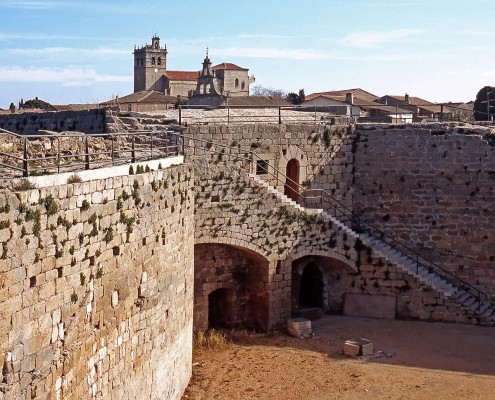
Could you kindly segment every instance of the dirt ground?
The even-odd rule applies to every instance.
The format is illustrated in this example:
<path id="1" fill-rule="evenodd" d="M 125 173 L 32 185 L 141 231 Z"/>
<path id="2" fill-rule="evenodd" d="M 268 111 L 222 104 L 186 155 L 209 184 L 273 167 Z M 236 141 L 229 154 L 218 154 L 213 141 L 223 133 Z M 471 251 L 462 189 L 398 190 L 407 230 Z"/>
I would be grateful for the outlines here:
<path id="1" fill-rule="evenodd" d="M 256 400 L 267 399 L 299 400 L 362 399 L 495 399 L 495 328 L 486 328 L 467 325 L 330 316 L 325 316 L 312 324 L 314 337 L 307 339 L 292 338 L 282 334 L 264 335 L 244 334 L 232 344 L 211 350 L 196 350 L 193 359 L 193 376 L 182 400 L 230 399 Z M 374 341 L 374 356 L 354 359 L 342 355 L 343 341 L 354 338 L 365 338 Z"/>

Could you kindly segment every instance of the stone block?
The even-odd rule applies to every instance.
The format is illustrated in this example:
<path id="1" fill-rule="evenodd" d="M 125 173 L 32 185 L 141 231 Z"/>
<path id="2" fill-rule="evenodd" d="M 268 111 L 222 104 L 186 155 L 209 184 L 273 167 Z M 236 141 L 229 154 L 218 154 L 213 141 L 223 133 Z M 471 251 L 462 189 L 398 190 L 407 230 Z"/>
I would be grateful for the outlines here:
<path id="1" fill-rule="evenodd" d="M 303 318 L 294 318 L 287 321 L 287 328 L 290 335 L 296 337 L 307 337 L 312 334 L 311 321 L 307 319 Z"/>
<path id="2" fill-rule="evenodd" d="M 361 317 L 366 317 L 388 319 L 394 319 L 396 312 L 396 298 L 392 296 L 369 295 L 365 294 L 349 293 L 344 293 L 343 312 L 344 315 Z"/>
<path id="3" fill-rule="evenodd" d="M 373 342 L 367 339 L 359 338 L 361 339 L 353 339 L 347 340 L 344 344 L 343 351 L 345 355 L 352 357 L 365 356 L 373 354 L 374 346 Z"/>

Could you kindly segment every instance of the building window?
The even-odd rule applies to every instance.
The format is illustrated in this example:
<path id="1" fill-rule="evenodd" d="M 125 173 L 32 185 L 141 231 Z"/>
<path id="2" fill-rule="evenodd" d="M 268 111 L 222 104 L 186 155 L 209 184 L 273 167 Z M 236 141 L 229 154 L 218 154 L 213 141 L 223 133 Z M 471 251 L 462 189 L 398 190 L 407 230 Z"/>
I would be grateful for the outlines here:
<path id="1" fill-rule="evenodd" d="M 241 85 L 241 89 L 244 90 L 245 88 L 245 82 L 242 82 Z"/>
<path id="2" fill-rule="evenodd" d="M 161 57 L 158 57 L 157 61 L 157 65 L 161 65 Z"/>
<path id="3" fill-rule="evenodd" d="M 151 64 L 154 65 L 155 65 L 155 57 L 152 57 Z"/>
<path id="4" fill-rule="evenodd" d="M 256 175 L 268 174 L 268 161 L 264 160 L 257 160 L 256 163 Z"/>
<path id="5" fill-rule="evenodd" d="M 239 81 L 236 77 L 235 82 L 235 87 L 238 88 L 239 86 Z"/>

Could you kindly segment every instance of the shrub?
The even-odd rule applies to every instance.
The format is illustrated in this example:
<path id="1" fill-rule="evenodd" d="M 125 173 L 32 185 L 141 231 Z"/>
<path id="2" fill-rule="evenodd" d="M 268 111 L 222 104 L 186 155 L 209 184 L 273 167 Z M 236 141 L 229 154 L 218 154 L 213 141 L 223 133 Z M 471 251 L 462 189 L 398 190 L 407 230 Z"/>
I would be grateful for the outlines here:
<path id="1" fill-rule="evenodd" d="M 76 183 L 80 183 L 82 182 L 82 178 L 77 174 L 72 174 L 74 175 L 69 176 L 67 180 L 67 183 L 70 184 Z"/>

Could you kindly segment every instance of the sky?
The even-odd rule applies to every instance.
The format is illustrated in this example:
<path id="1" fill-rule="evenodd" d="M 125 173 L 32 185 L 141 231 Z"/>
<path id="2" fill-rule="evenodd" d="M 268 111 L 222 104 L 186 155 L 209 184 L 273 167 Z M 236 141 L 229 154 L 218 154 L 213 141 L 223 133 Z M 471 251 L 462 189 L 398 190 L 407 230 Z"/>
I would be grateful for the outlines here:
<path id="1" fill-rule="evenodd" d="M 38 97 L 53 104 L 97 103 L 133 93 L 133 47 L 148 44 L 156 33 L 168 49 L 167 68 L 173 70 L 200 70 L 207 47 L 213 64 L 230 62 L 249 69 L 249 74 L 256 78 L 254 85 L 294 92 L 304 89 L 305 93 L 360 88 L 379 96 L 408 94 L 434 102 L 474 100 L 478 91 L 484 86 L 495 86 L 495 0 L 222 0 L 210 1 L 188 0 L 134 1 L 111 0 L 0 0 L 0 108 L 8 108 L 9 104 Z"/>

